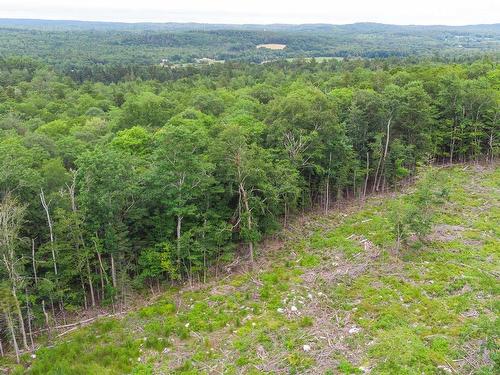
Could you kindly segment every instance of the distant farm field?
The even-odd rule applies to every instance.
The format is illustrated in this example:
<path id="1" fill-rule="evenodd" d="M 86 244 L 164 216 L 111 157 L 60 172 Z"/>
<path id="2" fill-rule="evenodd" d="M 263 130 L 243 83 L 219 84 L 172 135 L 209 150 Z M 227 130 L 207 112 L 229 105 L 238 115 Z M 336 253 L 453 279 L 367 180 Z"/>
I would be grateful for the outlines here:
<path id="1" fill-rule="evenodd" d="M 261 48 L 269 49 L 274 50 L 282 50 L 286 48 L 286 44 L 260 44 L 259 46 L 258 44 L 256 48 L 260 49 Z"/>

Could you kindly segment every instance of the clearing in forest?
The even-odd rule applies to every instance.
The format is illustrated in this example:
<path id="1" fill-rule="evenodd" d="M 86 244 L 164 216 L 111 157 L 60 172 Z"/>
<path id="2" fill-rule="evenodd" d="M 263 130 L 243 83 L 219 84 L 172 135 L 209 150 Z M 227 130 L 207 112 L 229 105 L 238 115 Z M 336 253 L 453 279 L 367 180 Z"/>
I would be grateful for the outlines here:
<path id="1" fill-rule="evenodd" d="M 242 272 L 208 284 L 166 292 L 156 303 L 119 319 L 105 319 L 66 336 L 53 346 L 38 349 L 36 361 L 25 355 L 24 364 L 31 374 L 253 374 L 276 373 L 325 374 L 447 374 L 499 374 L 500 364 L 498 320 L 500 261 L 500 168 L 469 165 L 433 170 L 430 177 L 441 193 L 442 203 L 431 208 L 434 212 L 433 225 L 425 238 L 418 239 L 410 234 L 398 249 L 393 223 L 398 213 L 394 209 L 414 200 L 422 180 L 403 195 L 376 196 L 361 204 L 354 204 L 326 215 L 301 218 L 279 236 L 279 245 L 266 252 L 264 246 L 252 271 Z"/>
<path id="2" fill-rule="evenodd" d="M 287 46 L 284 44 L 259 44 L 261 45 L 257 45 L 256 48 L 259 49 L 261 48 L 275 50 L 282 50 L 286 48 Z"/>

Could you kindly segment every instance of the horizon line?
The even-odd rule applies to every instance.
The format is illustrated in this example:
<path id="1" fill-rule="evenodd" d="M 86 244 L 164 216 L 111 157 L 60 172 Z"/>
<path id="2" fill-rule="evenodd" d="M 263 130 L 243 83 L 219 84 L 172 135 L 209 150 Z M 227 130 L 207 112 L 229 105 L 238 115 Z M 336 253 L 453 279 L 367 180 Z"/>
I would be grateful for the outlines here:
<path id="1" fill-rule="evenodd" d="M 0 21 L 6 20 L 29 21 L 41 21 L 64 22 L 98 23 L 104 23 L 124 24 L 137 25 L 144 24 L 155 25 L 176 24 L 209 25 L 234 26 L 298 26 L 315 25 L 340 26 L 362 24 L 369 24 L 393 26 L 407 26 L 436 27 L 442 26 L 451 27 L 482 26 L 487 26 L 500 25 L 500 22 L 488 23 L 469 23 L 457 25 L 443 24 L 438 23 L 436 24 L 408 24 L 388 23 L 373 21 L 359 21 L 347 23 L 310 22 L 300 23 L 289 22 L 287 23 L 276 22 L 272 23 L 261 23 L 257 22 L 245 23 L 209 22 L 191 21 L 133 21 L 99 20 L 63 18 L 28 18 L 8 17 L 0 16 Z"/>

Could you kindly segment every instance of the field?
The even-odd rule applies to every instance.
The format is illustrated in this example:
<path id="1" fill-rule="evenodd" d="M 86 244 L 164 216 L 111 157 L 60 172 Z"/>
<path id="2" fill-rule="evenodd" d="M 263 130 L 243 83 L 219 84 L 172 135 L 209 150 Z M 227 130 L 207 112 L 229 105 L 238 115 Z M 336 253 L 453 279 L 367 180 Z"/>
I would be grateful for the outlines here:
<path id="1" fill-rule="evenodd" d="M 289 229 L 261 246 L 258 262 L 251 271 L 244 264 L 221 280 L 167 292 L 154 303 L 120 319 L 106 319 L 66 336 L 53 346 L 39 349 L 35 361 L 26 355 L 22 361 L 31 374 L 140 374 L 165 373 L 188 374 L 244 373 L 375 374 L 494 374 L 500 371 L 498 311 L 500 251 L 499 233 L 500 207 L 500 170 L 495 166 L 462 165 L 451 168 L 434 169 L 427 178 L 439 183 L 446 199 L 437 207 L 431 233 L 423 240 L 411 238 L 397 251 L 391 223 L 391 209 L 412 198 L 421 181 L 403 193 L 375 196 L 364 202 L 348 203 L 326 215 L 309 215 L 296 219 Z"/>
<path id="2" fill-rule="evenodd" d="M 256 48 L 261 48 L 273 50 L 282 50 L 286 48 L 286 45 L 284 44 L 259 44 L 261 45 L 257 45 Z"/>

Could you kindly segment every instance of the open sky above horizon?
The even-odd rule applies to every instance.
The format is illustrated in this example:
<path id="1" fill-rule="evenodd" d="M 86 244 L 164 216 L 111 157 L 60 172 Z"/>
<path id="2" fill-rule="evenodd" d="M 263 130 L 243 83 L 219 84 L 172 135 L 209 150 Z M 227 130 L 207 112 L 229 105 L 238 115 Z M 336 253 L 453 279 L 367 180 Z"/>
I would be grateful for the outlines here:
<path id="1" fill-rule="evenodd" d="M 500 22 L 500 1 L 490 0 L 425 0 L 413 1 L 391 0 L 352 0 L 346 1 L 306 0 L 191 0 L 108 0 L 0 0 L 0 18 L 21 18 L 132 22 L 186 22 L 242 24 L 247 23 L 265 24 L 274 23 L 322 23 L 341 24 L 359 22 L 377 22 L 395 24 L 414 24 L 427 25 L 431 24 L 460 25 Z"/>

